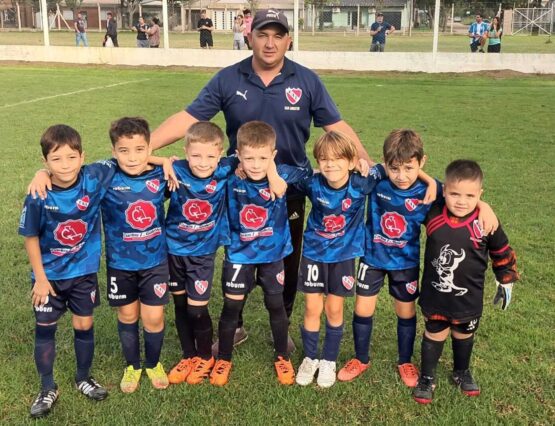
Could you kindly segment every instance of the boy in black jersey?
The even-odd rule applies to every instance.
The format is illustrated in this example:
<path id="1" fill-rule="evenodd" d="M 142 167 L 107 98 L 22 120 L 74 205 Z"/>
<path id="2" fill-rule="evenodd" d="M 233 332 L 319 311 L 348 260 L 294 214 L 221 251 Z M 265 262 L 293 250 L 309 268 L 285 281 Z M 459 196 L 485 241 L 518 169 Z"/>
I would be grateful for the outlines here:
<path id="1" fill-rule="evenodd" d="M 501 226 L 493 235 L 485 235 L 478 223 L 478 211 L 476 207 L 482 193 L 483 174 L 477 162 L 466 160 L 456 160 L 447 166 L 443 192 L 445 203 L 433 206 L 425 221 L 427 236 L 421 294 L 419 301 L 426 323 L 421 352 L 421 374 L 417 385 L 413 392 L 413 397 L 418 403 L 426 404 L 432 402 L 435 370 L 445 342 L 451 329 L 454 364 L 452 379 L 467 396 L 478 396 L 480 391 L 471 374 L 469 367 L 475 333 L 478 327 L 483 308 L 483 290 L 489 255 L 498 286 L 494 304 L 502 300 L 502 309 L 506 310 L 510 302 L 513 283 L 520 278 L 516 269 L 516 257 Z"/>

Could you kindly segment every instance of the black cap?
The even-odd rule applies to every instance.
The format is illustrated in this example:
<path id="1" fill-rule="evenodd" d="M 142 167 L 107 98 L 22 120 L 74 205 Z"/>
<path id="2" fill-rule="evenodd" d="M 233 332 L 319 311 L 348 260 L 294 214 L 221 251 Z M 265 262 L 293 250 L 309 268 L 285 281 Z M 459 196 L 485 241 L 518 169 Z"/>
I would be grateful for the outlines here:
<path id="1" fill-rule="evenodd" d="M 280 26 L 288 33 L 289 31 L 289 27 L 287 19 L 283 12 L 273 9 L 263 9 L 257 11 L 253 20 L 252 25 L 252 30 L 257 30 L 262 28 L 270 24 L 276 24 Z"/>

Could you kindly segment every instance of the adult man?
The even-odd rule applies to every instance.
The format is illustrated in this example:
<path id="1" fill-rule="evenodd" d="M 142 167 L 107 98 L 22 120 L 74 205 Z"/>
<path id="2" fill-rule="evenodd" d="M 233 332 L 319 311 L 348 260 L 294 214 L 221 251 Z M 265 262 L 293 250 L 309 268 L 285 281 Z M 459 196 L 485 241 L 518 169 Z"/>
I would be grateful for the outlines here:
<path id="1" fill-rule="evenodd" d="M 372 36 L 372 40 L 370 48 L 370 52 L 384 52 L 385 48 L 386 39 L 386 35 L 390 35 L 395 31 L 395 27 L 388 23 L 384 21 L 384 15 L 380 12 L 376 14 L 376 22 L 373 23 L 370 28 L 370 35 Z"/>
<path id="2" fill-rule="evenodd" d="M 85 20 L 84 20 L 81 12 L 77 13 L 77 18 L 74 22 L 74 26 L 76 41 L 76 46 L 78 47 L 81 41 L 83 42 L 83 46 L 88 48 L 88 42 L 85 25 Z"/>
<path id="3" fill-rule="evenodd" d="M 112 41 L 114 47 L 119 47 L 117 37 L 117 24 L 116 20 L 113 16 L 112 12 L 107 12 L 106 27 L 107 31 L 106 32 L 105 38 L 110 37 Z"/>
<path id="4" fill-rule="evenodd" d="M 207 18 L 206 10 L 201 10 L 201 17 L 197 24 L 197 29 L 200 33 L 200 47 L 205 48 L 212 49 L 213 45 L 212 31 L 214 30 L 214 26 L 212 20 L 209 18 Z"/>
<path id="5" fill-rule="evenodd" d="M 277 133 L 277 150 L 276 163 L 304 167 L 311 167 L 305 151 L 305 145 L 309 138 L 311 122 L 327 131 L 340 131 L 355 141 L 360 159 L 370 160 L 353 129 L 343 120 L 322 82 L 314 72 L 286 58 L 285 54 L 291 42 L 287 19 L 281 12 L 270 9 L 257 11 L 252 24 L 252 32 L 248 38 L 253 51 L 253 56 L 219 71 L 205 87 L 191 105 L 167 119 L 151 136 L 151 147 L 156 149 L 183 138 L 189 126 L 197 121 L 209 121 L 221 110 L 226 118 L 226 131 L 230 144 L 229 153 L 235 153 L 237 129 L 243 124 L 253 120 L 264 121 L 271 125 Z M 305 198 L 291 189 L 287 196 L 289 222 L 294 252 L 285 259 L 284 303 L 289 318 L 292 311 L 296 292 L 298 268 L 301 250 L 305 207 Z"/>
<path id="6" fill-rule="evenodd" d="M 245 27 L 243 34 L 245 45 L 247 46 L 248 50 L 252 50 L 251 46 L 250 46 L 248 37 L 252 30 L 252 22 L 253 20 L 250 9 L 245 9 L 243 12 L 244 17 L 243 19 L 243 23 Z"/>
<path id="7" fill-rule="evenodd" d="M 147 32 L 149 28 L 145 22 L 143 17 L 141 15 L 138 22 L 132 29 L 133 31 L 137 31 L 136 43 L 137 47 L 142 48 L 148 48 L 149 46 L 148 36 Z"/>
<path id="8" fill-rule="evenodd" d="M 470 39 L 470 46 L 471 52 L 476 53 L 479 48 L 479 52 L 484 53 L 483 47 L 488 39 L 484 36 L 488 30 L 488 25 L 483 20 L 481 14 L 476 14 L 475 21 L 469 27 L 468 35 Z"/>

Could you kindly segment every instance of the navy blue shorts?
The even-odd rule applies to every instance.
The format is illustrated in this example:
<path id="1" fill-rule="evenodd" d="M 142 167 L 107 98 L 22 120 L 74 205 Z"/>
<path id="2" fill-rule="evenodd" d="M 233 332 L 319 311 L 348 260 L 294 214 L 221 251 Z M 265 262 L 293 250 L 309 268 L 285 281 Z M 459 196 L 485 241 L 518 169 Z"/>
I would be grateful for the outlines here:
<path id="1" fill-rule="evenodd" d="M 411 302 L 417 299 L 419 295 L 418 283 L 419 277 L 419 267 L 402 270 L 387 271 L 375 268 L 361 261 L 358 270 L 356 294 L 363 296 L 372 296 L 377 295 L 384 284 L 385 278 L 387 275 L 389 287 L 389 294 L 394 298 L 402 302 Z"/>
<path id="2" fill-rule="evenodd" d="M 425 329 L 430 333 L 438 333 L 448 328 L 449 328 L 462 334 L 471 334 L 477 331 L 478 327 L 479 327 L 480 317 L 476 317 L 471 319 L 458 320 L 439 314 L 429 314 L 422 312 L 425 320 Z"/>
<path id="3" fill-rule="evenodd" d="M 169 274 L 167 262 L 145 270 L 131 271 L 120 270 L 108 267 L 107 274 L 108 278 L 107 287 L 109 305 L 113 307 L 125 306 L 139 300 L 142 304 L 154 306 L 166 305 L 169 301 L 168 290 Z"/>
<path id="4" fill-rule="evenodd" d="M 100 303 L 99 290 L 97 278 L 97 274 L 96 273 L 70 279 L 49 281 L 57 296 L 49 296 L 46 304 L 37 307 L 33 307 L 35 314 L 36 322 L 47 324 L 55 322 L 69 309 L 74 315 L 85 317 L 92 316 L 94 310 Z"/>
<path id="5" fill-rule="evenodd" d="M 269 295 L 276 294 L 282 294 L 284 286 L 284 269 L 283 260 L 262 264 L 235 264 L 224 260 L 222 275 L 222 288 L 224 294 L 245 295 L 251 292 L 258 285 L 262 288 L 264 293 Z"/>
<path id="6" fill-rule="evenodd" d="M 210 297 L 214 272 L 214 264 L 216 253 L 208 255 L 200 256 L 185 256 L 169 255 L 168 258 L 170 278 L 169 288 L 172 293 L 185 290 L 188 298 L 197 301 L 208 301 Z"/>
<path id="7" fill-rule="evenodd" d="M 301 260 L 299 275 L 298 285 L 297 289 L 304 293 L 313 293 L 330 294 L 343 297 L 351 296 L 354 294 L 355 278 L 355 259 L 347 260 L 335 263 L 325 263 L 311 260 L 303 256 Z"/>

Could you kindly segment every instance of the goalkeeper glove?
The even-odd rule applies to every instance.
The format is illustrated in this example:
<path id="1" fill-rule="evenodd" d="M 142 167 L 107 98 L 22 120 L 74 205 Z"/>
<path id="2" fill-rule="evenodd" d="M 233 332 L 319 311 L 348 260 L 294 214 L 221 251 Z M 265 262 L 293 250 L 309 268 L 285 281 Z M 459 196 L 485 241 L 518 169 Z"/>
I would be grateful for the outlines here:
<path id="1" fill-rule="evenodd" d="M 501 305 L 502 310 L 507 310 L 508 307 L 511 301 L 512 293 L 513 283 L 502 284 L 496 281 L 497 291 L 494 297 L 493 303 L 494 305 L 499 303 L 499 301 L 503 301 Z"/>

